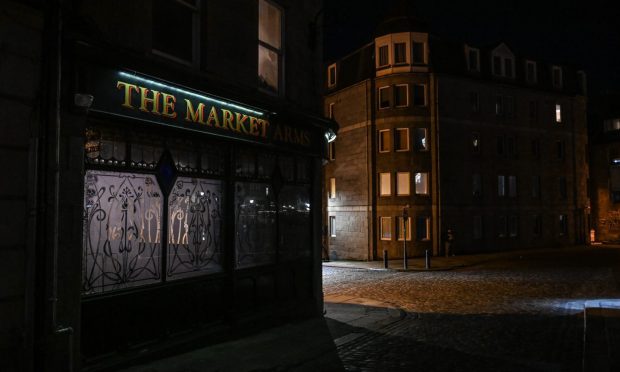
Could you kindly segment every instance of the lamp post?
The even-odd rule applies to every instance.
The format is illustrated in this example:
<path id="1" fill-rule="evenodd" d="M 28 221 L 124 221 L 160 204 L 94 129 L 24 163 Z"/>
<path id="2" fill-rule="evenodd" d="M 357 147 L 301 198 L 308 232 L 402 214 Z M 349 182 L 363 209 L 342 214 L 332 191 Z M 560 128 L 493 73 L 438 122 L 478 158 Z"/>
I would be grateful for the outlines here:
<path id="1" fill-rule="evenodd" d="M 407 270 L 408 266 L 407 249 L 406 243 L 407 239 L 407 233 L 408 209 L 408 205 L 403 208 L 403 266 L 404 270 Z"/>

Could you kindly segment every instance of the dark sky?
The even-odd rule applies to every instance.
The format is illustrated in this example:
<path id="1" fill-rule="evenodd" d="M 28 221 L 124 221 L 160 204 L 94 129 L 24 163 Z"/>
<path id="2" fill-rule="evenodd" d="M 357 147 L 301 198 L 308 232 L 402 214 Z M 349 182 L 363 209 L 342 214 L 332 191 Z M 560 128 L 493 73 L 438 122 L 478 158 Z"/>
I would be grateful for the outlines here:
<path id="1" fill-rule="evenodd" d="M 581 0 L 553 1 L 544 0 L 528 1 L 479 0 L 474 2 L 438 0 L 416 1 L 390 0 L 325 0 L 325 59 L 330 60 L 338 58 L 371 41 L 377 23 L 391 7 L 403 5 L 428 23 L 432 32 L 443 37 L 485 46 L 501 41 L 518 50 L 545 61 L 569 64 L 585 69 L 589 79 L 590 95 L 604 89 L 620 91 L 620 3 L 613 1 L 594 2 Z"/>

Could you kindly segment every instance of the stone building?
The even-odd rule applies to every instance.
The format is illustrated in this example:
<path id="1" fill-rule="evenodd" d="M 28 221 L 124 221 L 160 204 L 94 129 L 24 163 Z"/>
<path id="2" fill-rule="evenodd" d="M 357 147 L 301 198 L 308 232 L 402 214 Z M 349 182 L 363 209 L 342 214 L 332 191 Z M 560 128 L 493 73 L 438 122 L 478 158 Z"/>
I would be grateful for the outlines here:
<path id="1" fill-rule="evenodd" d="M 391 258 L 402 257 L 405 234 L 409 255 L 422 255 L 427 250 L 436 255 L 445 254 L 446 242 L 450 238 L 451 254 L 542 247 L 583 243 L 587 240 L 589 205 L 586 186 L 588 171 L 586 152 L 587 143 L 585 73 L 570 66 L 544 61 L 512 49 L 509 44 L 503 42 L 487 46 L 449 40 L 429 32 L 428 26 L 412 17 L 394 16 L 379 24 L 374 40 L 326 67 L 325 113 L 340 124 L 339 138 L 329 148 L 330 160 L 324 170 L 326 207 L 324 222 L 329 233 L 329 258 L 371 260 L 381 258 L 384 250 Z M 404 210 L 409 216 L 404 224 Z"/>
<path id="2" fill-rule="evenodd" d="M 226 339 L 290 319 L 320 316 L 322 309 L 321 270 L 321 167 L 328 138 L 334 134 L 336 123 L 323 118 L 321 105 L 322 83 L 321 35 L 317 24 L 322 4 L 321 0 L 196 0 L 80 1 L 0 0 L 0 162 L 4 171 L 0 181 L 0 260 L 3 279 L 0 285 L 0 371 L 44 371 L 113 370 L 138 360 Z"/>

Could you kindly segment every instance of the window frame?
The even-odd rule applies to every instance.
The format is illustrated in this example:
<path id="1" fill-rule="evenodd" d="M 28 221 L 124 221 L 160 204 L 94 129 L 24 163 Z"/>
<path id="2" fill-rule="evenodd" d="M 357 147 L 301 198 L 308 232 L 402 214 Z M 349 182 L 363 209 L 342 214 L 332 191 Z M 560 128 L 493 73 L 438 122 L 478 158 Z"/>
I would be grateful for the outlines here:
<path id="1" fill-rule="evenodd" d="M 381 129 L 379 130 L 378 131 L 378 152 L 381 153 L 387 153 L 391 152 L 391 142 L 392 142 L 391 135 L 391 130 L 389 129 Z M 381 134 L 386 133 L 388 133 L 386 137 L 388 141 L 390 141 L 386 146 L 383 135 Z"/>
<path id="2" fill-rule="evenodd" d="M 419 128 L 415 128 L 415 140 L 416 150 L 419 152 L 428 152 L 430 149 L 430 144 L 428 140 L 428 129 L 424 127 L 417 127 Z M 426 145 L 423 147 L 418 147 L 418 142 L 419 144 L 418 138 L 421 138 L 417 135 L 423 131 L 424 133 L 424 137 Z"/>
<path id="3" fill-rule="evenodd" d="M 330 234 L 330 238 L 335 238 L 337 237 L 336 228 L 336 216 L 329 216 L 329 224 Z"/>
<path id="4" fill-rule="evenodd" d="M 430 241 L 431 239 L 431 218 L 428 216 L 416 216 L 416 241 Z M 420 225 L 421 225 L 420 221 L 424 221 L 424 235 L 422 238 L 421 233 L 421 229 L 419 229 Z"/>
<path id="5" fill-rule="evenodd" d="M 555 123 L 558 124 L 562 124 L 563 122 L 562 108 L 562 104 L 558 102 L 556 102 L 555 105 Z"/>
<path id="6" fill-rule="evenodd" d="M 397 229 L 396 233 L 397 241 L 403 241 L 404 236 L 403 238 L 404 217 L 402 216 L 396 216 L 396 229 Z M 412 224 L 411 222 L 413 218 L 411 217 L 407 217 L 407 222 L 406 239 L 407 241 L 411 241 L 413 236 L 412 231 Z"/>
<path id="7" fill-rule="evenodd" d="M 413 97 L 412 101 L 412 105 L 416 107 L 426 107 L 427 105 L 427 93 L 426 84 L 416 83 L 417 84 L 412 84 L 412 93 Z M 422 105 L 417 103 L 417 99 L 419 96 L 416 92 L 416 88 L 418 88 L 421 87 L 422 91 L 422 95 L 421 96 L 423 101 Z"/>
<path id="8" fill-rule="evenodd" d="M 551 76 L 552 86 L 557 89 L 562 89 L 563 87 L 563 74 L 562 67 L 557 65 L 553 65 L 551 68 L 552 72 Z M 556 82 L 556 70 L 559 73 L 557 74 L 558 79 Z"/>
<path id="9" fill-rule="evenodd" d="M 409 128 L 405 128 L 399 127 L 401 128 L 395 128 L 394 131 L 394 148 L 395 152 L 406 152 L 410 151 L 410 149 Z M 404 137 L 405 135 L 406 141 L 406 147 L 401 149 L 400 147 L 399 149 L 399 143 L 398 139 L 403 137 L 401 136 L 403 135 L 399 135 L 399 132 L 405 132 Z"/>
<path id="10" fill-rule="evenodd" d="M 409 172 L 396 172 L 396 195 L 399 196 L 410 196 L 411 192 L 411 173 Z M 406 192 L 401 192 L 400 182 L 401 180 L 401 176 L 404 176 L 402 180 L 406 180 Z"/>
<path id="11" fill-rule="evenodd" d="M 192 60 L 190 61 L 153 47 L 153 42 L 151 39 L 151 53 L 190 67 L 199 68 L 202 62 L 201 47 L 201 23 L 202 1 L 198 0 L 193 0 L 194 5 L 188 3 L 187 0 L 174 0 L 174 2 L 190 9 L 193 11 L 192 18 Z"/>
<path id="12" fill-rule="evenodd" d="M 328 66 L 328 88 L 332 88 L 336 86 L 337 84 L 337 65 L 338 64 L 334 63 Z M 333 81 L 332 78 L 332 70 L 333 72 Z"/>
<path id="13" fill-rule="evenodd" d="M 331 162 L 332 161 L 336 160 L 336 156 L 335 141 L 330 141 L 332 142 L 328 142 L 328 158 Z"/>
<path id="14" fill-rule="evenodd" d="M 380 227 L 380 240 L 383 241 L 391 241 L 392 239 L 392 218 L 390 217 L 385 217 L 381 216 L 379 221 Z M 387 221 L 387 223 L 389 231 L 384 230 L 384 221 Z"/>
<path id="15" fill-rule="evenodd" d="M 413 40 L 411 44 L 411 64 L 416 65 L 423 65 L 427 64 L 426 51 L 426 42 Z M 420 61 L 416 60 L 416 55 L 414 46 L 416 45 L 420 45 L 421 47 L 421 52 L 422 60 Z"/>
<path id="16" fill-rule="evenodd" d="M 336 178 L 334 177 L 330 177 L 330 180 L 329 199 L 336 199 Z"/>
<path id="17" fill-rule="evenodd" d="M 389 93 L 390 86 L 383 86 L 378 88 L 378 92 L 377 96 L 378 100 L 377 105 L 378 103 L 378 109 L 381 110 L 389 109 L 391 106 L 391 102 L 390 98 Z M 387 105 L 383 105 L 384 101 L 382 99 L 382 92 L 385 92 L 385 94 L 387 98 Z"/>
<path id="18" fill-rule="evenodd" d="M 262 47 L 272 52 L 275 52 L 278 57 L 277 73 L 278 85 L 275 92 L 262 86 L 260 82 L 260 64 L 257 63 L 258 66 L 257 77 L 259 89 L 261 91 L 272 95 L 279 96 L 284 95 L 284 90 L 285 84 L 284 79 L 285 73 L 284 75 L 285 68 L 284 64 L 285 60 L 284 56 L 285 52 L 285 42 L 284 38 L 285 34 L 285 15 L 284 8 L 275 2 L 268 0 L 259 0 L 257 3 L 258 8 L 257 12 L 258 16 L 258 26 L 260 29 L 260 8 L 261 2 L 264 2 L 278 10 L 280 17 L 280 33 L 279 38 L 280 44 L 279 48 L 272 45 L 267 42 L 260 39 L 259 33 L 257 30 L 257 37 L 258 51 Z M 257 53 L 257 61 L 258 63 L 258 52 Z"/>
<path id="19" fill-rule="evenodd" d="M 429 172 L 423 172 L 419 171 L 414 173 L 414 185 L 415 195 L 423 196 L 427 196 L 430 195 L 429 184 Z M 425 180 L 424 184 L 425 192 L 418 192 L 418 187 L 417 176 L 419 173 L 420 177 L 420 178 Z"/>
<path id="20" fill-rule="evenodd" d="M 377 45 L 377 67 L 380 68 L 384 68 L 390 66 L 390 57 L 389 44 L 385 44 Z M 382 50 L 384 47 L 386 52 L 385 54 L 386 60 L 384 64 L 382 64 L 382 55 L 383 57 Z"/>
<path id="21" fill-rule="evenodd" d="M 407 44 L 409 44 L 405 41 L 399 41 L 393 43 L 393 65 L 397 66 L 398 65 L 406 65 L 408 62 Z M 401 44 L 403 47 L 403 55 L 402 53 L 403 60 L 399 61 L 397 58 L 397 50 L 399 50 L 400 49 L 396 46 L 400 46 Z"/>
<path id="22" fill-rule="evenodd" d="M 395 84 L 393 88 L 394 98 L 393 96 L 394 102 L 394 107 L 397 108 L 404 108 L 409 106 L 409 84 Z M 403 86 L 404 87 L 405 99 L 405 103 L 400 105 L 397 101 L 397 93 L 400 89 L 402 91 Z"/>
<path id="23" fill-rule="evenodd" d="M 529 60 L 525 60 L 525 67 L 526 83 L 530 84 L 532 85 L 537 83 L 537 65 L 536 61 Z M 533 67 L 532 71 L 532 75 L 530 75 L 529 65 Z"/>
<path id="24" fill-rule="evenodd" d="M 473 72 L 480 72 L 480 49 L 467 46 L 466 47 L 467 54 L 466 55 L 468 71 Z M 475 66 L 472 65 L 472 61 L 471 59 L 472 53 L 476 55 L 476 62 Z"/>
<path id="25" fill-rule="evenodd" d="M 379 197 L 388 197 L 392 196 L 391 179 L 391 172 L 379 172 Z M 384 193 L 384 186 L 387 186 L 387 193 Z"/>

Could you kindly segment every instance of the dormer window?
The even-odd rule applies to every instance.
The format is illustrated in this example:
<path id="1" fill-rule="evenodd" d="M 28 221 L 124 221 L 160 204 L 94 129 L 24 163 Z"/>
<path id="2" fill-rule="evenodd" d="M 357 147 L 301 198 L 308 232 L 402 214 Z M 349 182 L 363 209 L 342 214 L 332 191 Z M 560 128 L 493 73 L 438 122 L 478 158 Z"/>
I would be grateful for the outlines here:
<path id="1" fill-rule="evenodd" d="M 388 45 L 382 45 L 378 47 L 378 66 L 380 67 L 384 67 L 389 65 L 389 49 Z"/>
<path id="2" fill-rule="evenodd" d="M 526 82 L 529 84 L 535 84 L 537 81 L 537 69 L 536 62 L 527 60 L 529 61 L 526 61 Z"/>
<path id="3" fill-rule="evenodd" d="M 412 41 L 412 49 L 413 63 L 416 64 L 425 64 L 425 44 L 421 42 Z"/>
<path id="4" fill-rule="evenodd" d="M 466 57 L 468 70 L 471 71 L 480 71 L 479 58 L 479 50 L 475 48 L 472 48 L 467 46 L 465 47 L 466 53 Z"/>
<path id="5" fill-rule="evenodd" d="M 337 81 L 336 69 L 337 65 L 334 63 L 335 64 L 331 64 L 328 68 L 328 87 L 333 87 L 336 85 Z"/>
<path id="6" fill-rule="evenodd" d="M 554 88 L 556 88 L 560 89 L 563 87 L 563 83 L 562 68 L 559 66 L 552 66 L 552 83 Z"/>
<path id="7" fill-rule="evenodd" d="M 507 46 L 502 42 L 498 47 L 493 50 L 492 55 L 492 71 L 493 75 L 501 77 L 514 78 L 515 74 L 514 67 L 515 67 L 514 62 L 515 58 L 514 55 Z"/>
<path id="8" fill-rule="evenodd" d="M 513 64 L 513 60 L 510 58 L 505 58 L 504 61 L 504 76 L 511 78 L 514 77 Z"/>
<path id="9" fill-rule="evenodd" d="M 407 63 L 406 44 L 405 42 L 397 42 L 399 43 L 394 43 L 394 64 L 405 64 Z"/>

